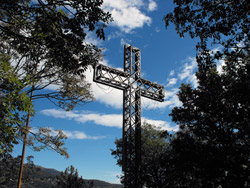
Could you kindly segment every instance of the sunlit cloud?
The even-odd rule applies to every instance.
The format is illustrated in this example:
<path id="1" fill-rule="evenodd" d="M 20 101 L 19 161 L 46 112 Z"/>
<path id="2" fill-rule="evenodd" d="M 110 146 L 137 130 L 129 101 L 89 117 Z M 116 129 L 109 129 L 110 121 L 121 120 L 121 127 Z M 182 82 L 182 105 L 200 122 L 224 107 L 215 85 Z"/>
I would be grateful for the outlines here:
<path id="1" fill-rule="evenodd" d="M 104 126 L 109 127 L 116 127 L 121 128 L 122 126 L 122 116 L 118 114 L 102 114 L 92 113 L 73 111 L 67 111 L 55 109 L 44 109 L 46 110 L 42 110 L 40 113 L 47 116 L 51 116 L 55 118 L 57 118 L 73 120 L 80 123 L 84 123 L 91 122 L 95 124 Z"/>
<path id="2" fill-rule="evenodd" d="M 164 102 L 159 102 L 149 99 L 142 97 L 142 107 L 144 110 L 157 109 L 173 108 L 175 106 L 179 106 L 182 104 L 179 100 L 177 96 L 179 89 L 180 85 L 180 81 L 186 83 L 191 83 L 196 88 L 198 84 L 195 74 L 197 67 L 196 63 L 195 58 L 188 58 L 180 69 L 176 70 L 172 70 L 169 75 L 168 82 L 165 87 L 171 87 L 171 89 L 167 88 L 165 90 L 165 95 Z M 93 82 L 93 72 L 92 68 L 86 71 L 86 80 L 92 84 L 92 90 L 95 97 L 97 101 L 107 106 L 110 106 L 117 109 L 122 109 L 123 103 L 123 91 L 107 86 Z M 107 60 L 103 60 L 103 64 L 110 66 Z M 117 69 L 122 70 L 119 66 Z M 178 77 L 173 77 L 175 75 Z"/>
<path id="3" fill-rule="evenodd" d="M 123 47 L 125 44 L 130 44 L 131 42 L 131 40 L 122 38 L 121 38 L 120 43 Z"/>
<path id="4" fill-rule="evenodd" d="M 98 125 L 100 125 L 108 127 L 116 127 L 121 128 L 122 126 L 122 117 L 121 115 L 113 114 L 80 114 L 78 118 L 75 118 L 75 121 L 83 123 L 88 122 L 92 122 Z"/>
<path id="5" fill-rule="evenodd" d="M 151 0 L 149 0 L 148 9 L 148 11 L 155 11 L 157 9 L 157 5 L 155 1 Z"/>
<path id="6" fill-rule="evenodd" d="M 175 72 L 174 70 L 171 70 L 169 74 L 169 76 L 174 76 Z"/>
<path id="7" fill-rule="evenodd" d="M 57 118 L 73 120 L 79 123 L 86 123 L 91 122 L 95 124 L 107 127 L 113 127 L 122 128 L 122 114 L 102 114 L 85 112 L 73 111 L 70 112 L 62 110 L 54 109 L 47 109 L 40 111 L 41 114 L 52 117 Z M 164 130 L 173 131 L 175 131 L 179 128 L 175 127 L 171 127 L 170 123 L 160 120 L 153 120 L 148 118 L 142 117 L 142 122 L 146 122 L 156 126 Z M 85 135 L 85 133 L 75 131 L 71 132 L 66 132 L 64 133 L 70 137 L 79 138 L 77 139 L 83 138 L 81 139 L 87 138 L 91 139 L 90 138 L 94 139 L 95 138 L 100 138 L 98 137 L 92 137 Z"/>
<path id="8" fill-rule="evenodd" d="M 156 109 L 164 109 L 168 107 L 168 108 L 172 108 L 176 106 L 180 106 L 182 104 L 179 100 L 177 94 L 179 90 L 178 88 L 174 88 L 170 90 L 165 90 L 165 97 L 163 102 L 157 102 L 150 99 L 144 98 L 142 98 L 142 105 L 143 109 L 149 110 Z"/>
<path id="9" fill-rule="evenodd" d="M 119 38 L 124 36 L 125 35 L 121 32 L 115 31 L 117 32 L 112 32 L 112 33 L 108 35 L 107 40 L 109 41 L 113 39 Z"/>
<path id="10" fill-rule="evenodd" d="M 95 98 L 96 100 L 97 101 L 108 106 L 110 106 L 114 108 L 120 109 L 122 108 L 123 98 L 123 92 L 120 90 L 107 86 L 93 82 L 93 69 L 91 68 L 89 68 L 85 73 L 87 81 L 92 84 L 91 87 L 92 90 Z M 102 64 L 110 66 L 111 65 L 108 65 L 108 61 L 104 59 L 102 62 L 99 62 Z M 122 69 L 120 68 L 118 67 L 118 69 Z"/>
<path id="11" fill-rule="evenodd" d="M 110 12 L 111 13 L 114 20 L 111 24 L 112 25 L 117 27 L 121 29 L 123 32 L 128 33 L 137 28 L 141 28 L 145 25 L 146 25 L 150 26 L 152 19 L 144 13 L 143 14 L 142 9 L 143 7 L 145 2 L 141 0 L 104 0 L 103 7 L 103 9 Z M 153 9 L 155 8 L 153 2 L 151 2 L 150 8 Z"/>
<path id="12" fill-rule="evenodd" d="M 107 138 L 104 136 L 90 136 L 84 133 L 85 132 L 77 131 L 70 131 L 62 130 L 65 135 L 66 135 L 68 139 L 77 139 L 84 140 L 82 139 L 86 140 L 84 139 L 93 140 L 97 140 Z"/>
<path id="13" fill-rule="evenodd" d="M 223 72 L 223 67 L 226 65 L 224 60 L 219 60 L 217 64 L 217 70 L 219 74 L 222 74 Z"/>
<path id="14" fill-rule="evenodd" d="M 172 86 L 176 84 L 177 82 L 177 78 L 170 78 L 172 79 L 168 79 L 168 83 L 167 86 Z"/>
<path id="15" fill-rule="evenodd" d="M 179 74 L 178 72 L 178 76 L 181 81 L 184 81 L 185 79 L 185 83 L 189 83 L 193 85 L 195 87 L 197 87 L 198 83 L 196 78 L 195 73 L 197 70 L 197 63 L 195 57 L 189 57 L 186 61 L 186 62 L 183 67 L 179 68 L 181 69 L 181 71 Z"/>
<path id="16" fill-rule="evenodd" d="M 155 120 L 144 118 L 142 118 L 142 122 L 144 122 L 155 126 L 156 127 L 160 128 L 160 129 L 169 131 L 173 131 L 175 132 L 179 130 L 179 126 L 175 125 L 177 126 L 172 127 L 168 122 L 160 120 Z"/>
<path id="17" fill-rule="evenodd" d="M 74 131 L 64 130 L 60 130 L 64 133 L 63 134 L 67 136 L 67 139 L 71 139 L 84 140 L 97 140 L 107 138 L 104 136 L 90 136 L 85 133 L 86 132 L 78 131 Z M 55 129 L 51 127 L 47 127 L 50 131 L 50 135 L 52 136 L 56 136 L 58 134 L 59 130 L 55 130 Z M 32 127 L 30 131 L 33 133 L 38 133 L 38 128 L 36 127 Z M 54 116 L 52 117 L 59 118 L 63 118 L 63 116 L 58 116 L 58 112 L 57 114 L 55 110 L 52 111 L 55 112 Z M 41 112 L 45 114 L 43 115 L 48 115 L 46 111 L 46 110 L 43 112 Z M 65 116 L 64 118 L 66 118 Z"/>

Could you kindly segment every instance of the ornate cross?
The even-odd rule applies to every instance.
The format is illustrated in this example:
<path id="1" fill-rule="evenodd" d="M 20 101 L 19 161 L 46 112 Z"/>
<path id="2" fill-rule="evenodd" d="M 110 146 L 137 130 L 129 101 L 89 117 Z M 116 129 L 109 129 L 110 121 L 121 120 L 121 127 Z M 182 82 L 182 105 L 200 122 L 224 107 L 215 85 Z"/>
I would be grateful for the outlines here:
<path id="1" fill-rule="evenodd" d="M 164 88 L 163 86 L 141 78 L 141 54 L 140 49 L 134 47 L 130 45 L 126 44 L 124 47 L 124 72 L 101 64 L 97 64 L 94 69 L 94 81 L 96 82 L 122 90 L 123 90 L 123 146 L 122 163 L 123 161 L 122 169 L 124 173 L 125 179 L 125 188 L 140 188 L 141 186 L 140 180 L 141 162 L 141 96 L 155 100 L 160 102 L 164 101 Z"/>

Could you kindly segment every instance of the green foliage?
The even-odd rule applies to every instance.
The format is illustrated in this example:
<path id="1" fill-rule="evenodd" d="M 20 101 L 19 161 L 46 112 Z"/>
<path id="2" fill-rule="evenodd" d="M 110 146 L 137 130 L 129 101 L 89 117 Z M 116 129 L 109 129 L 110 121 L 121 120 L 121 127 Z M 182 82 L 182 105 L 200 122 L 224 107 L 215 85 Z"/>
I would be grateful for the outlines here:
<path id="1" fill-rule="evenodd" d="M 55 188 L 91 188 L 93 187 L 93 183 L 88 183 L 90 184 L 84 183 L 86 182 L 80 177 L 78 175 L 77 168 L 76 170 L 73 166 L 69 166 L 71 167 L 66 168 L 64 172 L 61 172 L 60 176 L 57 176 L 57 178 Z"/>
<path id="2" fill-rule="evenodd" d="M 54 84 L 55 82 L 59 88 L 55 91 L 50 93 L 42 94 L 41 93 L 34 95 L 33 99 L 46 98 L 47 98 L 57 106 L 66 110 L 72 110 L 78 103 L 78 105 L 85 104 L 94 100 L 93 93 L 92 95 L 91 88 L 91 84 L 86 81 L 84 76 L 77 75 L 71 74 L 58 74 L 58 78 L 57 80 L 53 80 Z"/>
<path id="3" fill-rule="evenodd" d="M 249 12 L 250 6 L 248 0 L 212 0 L 208 1 L 198 0 L 175 0 L 174 2 L 176 6 L 173 12 L 167 14 L 164 18 L 167 28 L 170 22 L 174 23 L 176 30 L 180 37 L 184 37 L 185 33 L 189 34 L 192 38 L 198 37 L 202 40 L 200 45 L 204 47 L 207 39 L 211 38 L 216 44 L 220 43 L 219 44 L 226 48 L 235 47 L 240 41 L 243 48 L 247 48 L 247 44 L 249 40 L 250 25 L 249 18 Z"/>
<path id="4" fill-rule="evenodd" d="M 183 84 L 178 95 L 183 105 L 180 107 L 175 107 L 172 111 L 171 115 L 173 121 L 180 125 L 180 129 L 176 139 L 172 142 L 173 146 L 173 152 L 175 156 L 173 164 L 175 169 L 178 173 L 178 181 L 181 187 L 185 187 L 188 182 L 190 187 L 248 187 L 250 183 L 249 158 L 249 147 L 250 141 L 249 136 L 250 130 L 249 126 L 250 122 L 250 101 L 249 97 L 250 87 L 250 76 L 249 72 L 250 68 L 249 60 L 244 59 L 233 61 L 230 59 L 223 68 L 224 72 L 220 74 L 216 71 L 213 66 L 200 66 L 197 75 L 199 82 L 198 88 L 192 88 L 188 85 Z M 213 62 L 207 61 L 207 65 Z"/>
<path id="5" fill-rule="evenodd" d="M 4 0 L 0 5 L 0 33 L 1 39 L 8 42 L 8 44 L 21 54 L 29 57 L 33 61 L 39 61 L 43 60 L 45 65 L 50 68 L 59 67 L 64 71 L 77 71 L 79 73 L 85 70 L 87 65 L 92 64 L 97 62 L 100 55 L 100 50 L 95 46 L 91 44 L 87 44 L 85 40 L 87 33 L 95 31 L 98 38 L 105 39 L 104 30 L 106 26 L 105 24 L 112 21 L 110 14 L 105 12 L 101 9 L 102 0 L 86 1 L 88 0 L 71 0 L 67 1 L 59 0 L 34 1 L 28 0 L 16 0 L 10 1 Z"/>
<path id="6" fill-rule="evenodd" d="M 54 169 L 41 167 L 34 164 L 33 161 L 34 157 L 29 155 L 26 159 L 27 163 L 24 164 L 22 187 L 27 188 L 49 188 L 56 187 L 57 183 L 62 180 L 61 179 L 60 172 Z M 4 156 L 0 155 L 0 188 L 12 188 L 17 186 L 17 182 L 19 170 L 19 166 L 21 161 L 21 156 L 15 157 L 10 156 L 12 155 L 6 155 Z M 79 187 L 84 188 L 89 187 L 98 188 L 102 187 L 109 188 L 119 188 L 123 185 L 111 184 L 103 181 L 97 180 L 84 180 L 85 184 L 77 184 L 78 185 L 84 185 Z M 83 182 L 81 178 L 77 175 L 76 182 Z M 70 176 L 70 168 L 69 166 L 68 171 L 68 176 Z M 74 174 L 75 176 L 77 171 L 74 168 Z M 73 181 L 75 180 L 72 176 L 71 179 Z M 69 188 L 70 186 L 65 187 Z"/>
<path id="7" fill-rule="evenodd" d="M 69 158 L 69 155 L 65 147 L 63 147 L 65 143 L 64 142 L 65 139 L 67 139 L 67 136 L 60 130 L 58 130 L 56 136 L 52 131 L 50 128 L 44 127 L 38 127 L 40 128 L 36 131 L 38 132 L 30 131 L 29 130 L 30 136 L 28 137 L 27 144 L 35 151 L 39 151 L 47 149 L 50 149 L 58 153 L 67 158 Z"/>
<path id="8" fill-rule="evenodd" d="M 16 137 L 17 135 L 17 131 L 24 122 L 24 113 L 28 111 L 34 109 L 29 98 L 24 90 L 29 83 L 28 79 L 24 77 L 22 81 L 14 71 L 9 62 L 9 57 L 3 54 L 0 54 L 0 118 L 0 154 L 12 151 L 13 145 L 17 143 Z M 27 80 L 24 84 L 23 80 Z"/>
<path id="9" fill-rule="evenodd" d="M 23 141 L 23 134 L 26 130 L 24 126 L 27 120 L 26 114 L 29 112 L 32 114 L 34 114 L 33 106 L 30 99 L 28 96 L 26 87 L 31 84 L 31 80 L 29 75 L 21 76 L 16 73 L 14 69 L 10 64 L 10 58 L 7 56 L 2 54 L 0 57 L 0 96 L 0 113 L 1 117 L 0 122 L 0 154 L 6 154 L 12 151 L 14 145 L 19 143 L 19 141 Z M 34 150 L 39 151 L 43 149 L 49 148 L 54 150 L 64 156 L 69 157 L 68 153 L 66 152 L 66 148 L 63 148 L 63 141 L 66 137 L 60 130 L 56 136 L 51 136 L 51 130 L 44 128 L 39 128 L 38 132 L 34 133 L 27 129 L 28 132 L 32 133 L 29 139 L 28 143 Z"/>
<path id="10" fill-rule="evenodd" d="M 15 0 L 11 1 L 5 0 L 0 2 L 0 30 L 1 78 L 0 109 L 1 107 L 0 153 L 7 151 L 11 151 L 13 144 L 17 143 L 18 139 L 22 140 L 24 132 L 28 131 L 32 133 L 28 143 L 37 151 L 48 148 L 52 149 L 67 157 L 68 154 L 63 146 L 63 141 L 66 137 L 62 132 L 58 132 L 57 136 L 51 136 L 51 130 L 41 127 L 37 133 L 32 132 L 24 128 L 27 113 L 34 115 L 32 103 L 36 99 L 47 98 L 58 106 L 66 110 L 71 110 L 78 104 L 83 104 L 95 100 L 90 90 L 90 84 L 86 82 L 83 72 L 87 69 L 88 65 L 93 65 L 99 61 L 101 57 L 101 50 L 92 44 L 89 44 L 85 41 L 87 33 L 95 32 L 98 39 L 105 39 L 104 30 L 106 24 L 112 21 L 110 14 L 105 12 L 101 9 L 102 0 L 89 1 L 77 0 L 64 1 L 60 0 L 30 1 L 32 0 Z"/>
<path id="11" fill-rule="evenodd" d="M 21 161 L 21 156 L 18 156 L 14 158 L 10 155 L 0 155 L 0 184 L 1 188 L 16 187 L 19 173 L 19 168 Z M 24 183 L 30 182 L 34 177 L 33 177 L 35 172 L 39 171 L 38 170 L 35 166 L 32 159 L 35 157 L 31 156 L 28 156 L 27 159 L 27 164 L 24 165 L 23 182 Z"/>
<path id="12" fill-rule="evenodd" d="M 144 186 L 148 187 L 152 187 L 159 188 L 164 187 L 165 179 L 165 173 L 166 169 L 162 168 L 161 161 L 162 156 L 163 158 L 163 154 L 168 152 L 169 148 L 169 144 L 171 139 L 171 135 L 168 134 L 167 131 L 163 131 L 156 127 L 152 125 L 145 123 L 144 123 L 142 127 L 142 147 L 141 145 L 142 158 L 141 181 Z M 122 139 L 117 139 L 115 142 L 116 146 L 116 150 L 111 150 L 112 154 L 117 160 L 117 164 L 122 167 L 122 158 L 123 148 Z M 124 178 L 122 175 L 121 179 L 124 184 Z"/>
<path id="13" fill-rule="evenodd" d="M 175 24 L 177 32 L 182 38 L 185 33 L 189 33 L 191 37 L 198 37 L 202 40 L 197 45 L 197 53 L 196 58 L 198 65 L 198 71 L 196 75 L 199 84 L 197 88 L 192 88 L 190 85 L 182 84 L 178 96 L 183 106 L 173 108 L 171 115 L 173 121 L 180 125 L 180 131 L 177 132 L 171 143 L 171 155 L 165 155 L 165 167 L 169 172 L 165 174 L 173 177 L 167 182 L 169 187 L 235 187 L 249 187 L 250 183 L 250 173 L 249 166 L 250 152 L 249 148 L 250 140 L 250 130 L 249 126 L 250 122 L 250 100 L 249 96 L 250 88 L 250 84 L 249 31 L 249 4 L 247 0 L 235 1 L 230 0 L 224 1 L 217 0 L 207 1 L 203 1 L 197 0 L 191 1 L 175 0 L 177 6 L 173 12 L 166 15 L 165 19 L 167 27 L 171 21 Z M 207 48 L 211 38 L 214 43 L 219 45 L 219 49 L 215 54 Z M 218 72 L 218 60 L 222 62 L 222 71 Z"/>

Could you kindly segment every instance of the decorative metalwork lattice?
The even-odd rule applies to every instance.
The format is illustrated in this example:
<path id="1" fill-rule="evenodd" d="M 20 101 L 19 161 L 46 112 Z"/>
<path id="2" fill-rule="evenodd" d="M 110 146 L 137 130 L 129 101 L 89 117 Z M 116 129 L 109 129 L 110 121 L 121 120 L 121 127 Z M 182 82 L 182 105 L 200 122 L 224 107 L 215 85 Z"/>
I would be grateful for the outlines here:
<path id="1" fill-rule="evenodd" d="M 141 186 L 140 180 L 141 162 L 141 96 L 161 102 L 164 101 L 164 88 L 163 86 L 149 81 L 141 78 L 141 54 L 140 49 L 134 47 L 130 45 L 126 44 L 124 47 L 124 71 L 118 70 L 101 64 L 97 64 L 94 69 L 94 81 L 96 82 L 122 90 L 123 90 L 123 154 L 122 158 L 123 162 L 123 167 L 122 167 L 125 177 L 125 188 L 140 188 Z"/>

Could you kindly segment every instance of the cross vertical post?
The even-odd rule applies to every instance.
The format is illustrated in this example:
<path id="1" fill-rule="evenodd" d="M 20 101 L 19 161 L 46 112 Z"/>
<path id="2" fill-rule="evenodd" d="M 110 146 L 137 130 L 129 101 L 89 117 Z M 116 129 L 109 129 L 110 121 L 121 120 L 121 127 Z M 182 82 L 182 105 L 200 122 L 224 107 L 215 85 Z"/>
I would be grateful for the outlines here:
<path id="1" fill-rule="evenodd" d="M 141 96 L 154 100 L 161 102 L 165 101 L 164 100 L 164 88 L 163 86 L 141 78 L 141 54 L 140 49 L 134 47 L 130 45 L 126 44 L 124 47 L 124 72 L 101 64 L 97 64 L 94 68 L 94 76 L 93 78 L 94 82 L 100 83 L 109 86 L 122 90 L 123 90 L 123 138 L 122 169 L 124 173 L 124 188 L 142 188 L 141 175 Z"/>
<path id="2" fill-rule="evenodd" d="M 124 88 L 123 119 L 123 153 L 122 157 L 123 169 L 125 177 L 125 188 L 140 187 L 140 180 L 141 158 L 141 90 L 138 86 L 139 81 L 141 72 L 141 55 L 140 50 L 134 47 L 125 44 L 124 51 L 124 71 L 130 75 L 128 79 L 128 87 Z"/>

